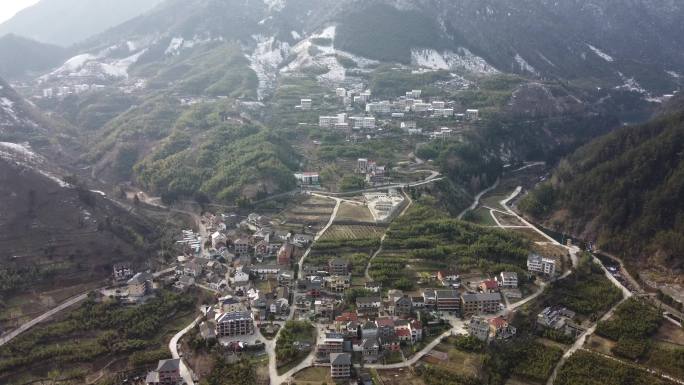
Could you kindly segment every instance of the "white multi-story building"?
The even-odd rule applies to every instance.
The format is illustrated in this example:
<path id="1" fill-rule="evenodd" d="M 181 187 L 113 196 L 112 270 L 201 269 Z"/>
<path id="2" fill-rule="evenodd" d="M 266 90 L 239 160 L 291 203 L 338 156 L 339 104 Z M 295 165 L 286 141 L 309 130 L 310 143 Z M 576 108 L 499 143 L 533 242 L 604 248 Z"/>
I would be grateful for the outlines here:
<path id="1" fill-rule="evenodd" d="M 467 109 L 465 114 L 465 118 L 468 120 L 478 120 L 479 118 L 479 110 L 477 109 Z"/>
<path id="2" fill-rule="evenodd" d="M 412 110 L 415 112 L 427 112 L 431 107 L 431 105 L 427 103 L 419 102 L 417 102 L 412 105 Z"/>
<path id="3" fill-rule="evenodd" d="M 518 286 L 518 277 L 517 273 L 513 272 L 501 272 L 498 278 L 498 282 L 500 287 L 505 288 L 517 288 Z"/>
<path id="4" fill-rule="evenodd" d="M 336 91 L 336 96 L 339 97 L 346 97 L 347 93 L 345 88 L 337 88 Z"/>
<path id="5" fill-rule="evenodd" d="M 554 259 L 545 257 L 536 254 L 532 254 L 528 257 L 527 266 L 529 271 L 532 272 L 545 274 L 551 276 L 555 275 L 556 271 L 556 262 Z"/>
<path id="6" fill-rule="evenodd" d="M 414 121 L 407 121 L 405 122 L 401 122 L 400 128 L 407 131 L 416 128 L 416 122 Z"/>
<path id="7" fill-rule="evenodd" d="M 311 110 L 312 108 L 312 99 L 301 99 L 300 102 L 300 106 L 302 110 Z"/>
<path id="8" fill-rule="evenodd" d="M 373 117 L 364 117 L 363 122 L 363 128 L 366 129 L 375 129 L 376 125 L 376 119 Z"/>
<path id="9" fill-rule="evenodd" d="M 482 341 L 486 341 L 489 339 L 490 331 L 490 324 L 485 318 L 481 317 L 472 317 L 468 325 L 468 331 L 470 335 Z"/>
<path id="10" fill-rule="evenodd" d="M 449 118 L 454 116 L 454 112 L 453 108 L 443 108 L 441 109 L 434 109 L 433 112 L 433 116 L 436 117 Z"/>
<path id="11" fill-rule="evenodd" d="M 381 102 L 372 103 L 368 103 L 366 106 L 366 111 L 367 113 L 376 114 L 389 114 L 391 111 L 391 105 L 389 101 L 379 101 Z"/>

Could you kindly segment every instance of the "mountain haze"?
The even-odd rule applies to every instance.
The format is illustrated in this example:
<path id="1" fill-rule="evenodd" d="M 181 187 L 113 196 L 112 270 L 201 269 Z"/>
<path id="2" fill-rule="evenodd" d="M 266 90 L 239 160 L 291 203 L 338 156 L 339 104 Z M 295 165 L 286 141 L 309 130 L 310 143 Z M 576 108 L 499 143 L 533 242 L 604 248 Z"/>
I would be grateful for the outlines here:
<path id="1" fill-rule="evenodd" d="M 35 5 L 21 11 L 9 20 L 0 25 L 0 36 L 11 33 L 46 43 L 64 46 L 69 46 L 145 12 L 162 2 L 162 0 L 42 0 Z"/>

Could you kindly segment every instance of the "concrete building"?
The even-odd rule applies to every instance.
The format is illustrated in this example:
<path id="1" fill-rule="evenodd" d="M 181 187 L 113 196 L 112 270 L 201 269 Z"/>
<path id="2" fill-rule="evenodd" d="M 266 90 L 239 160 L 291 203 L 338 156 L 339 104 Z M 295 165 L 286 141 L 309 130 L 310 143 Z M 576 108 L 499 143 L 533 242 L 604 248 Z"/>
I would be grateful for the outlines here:
<path id="1" fill-rule="evenodd" d="M 301 173 L 295 173 L 294 176 L 298 183 L 302 186 L 315 186 L 320 184 L 320 177 L 318 173 L 312 172 L 305 172 Z"/>
<path id="2" fill-rule="evenodd" d="M 498 283 L 500 287 L 505 288 L 517 288 L 518 286 L 518 277 L 517 273 L 513 272 L 501 272 L 498 278 Z"/>
<path id="3" fill-rule="evenodd" d="M 459 312 L 461 309 L 461 299 L 457 290 L 435 290 L 436 298 L 436 306 L 437 310 L 441 311 L 450 312 Z"/>
<path id="4" fill-rule="evenodd" d="M 527 265 L 528 271 L 536 273 L 541 273 L 550 276 L 554 276 L 556 272 L 556 260 L 551 258 L 543 257 L 537 254 L 532 254 L 528 256 Z"/>
<path id="5" fill-rule="evenodd" d="M 241 335 L 254 334 L 254 328 L 252 314 L 245 311 L 239 311 L 237 312 L 233 312 L 220 314 L 216 319 L 216 335 L 220 337 L 231 337 Z"/>
<path id="6" fill-rule="evenodd" d="M 127 283 L 129 297 L 143 297 L 148 293 L 151 288 L 152 282 L 152 275 L 145 273 L 136 273 Z"/>
<path id="7" fill-rule="evenodd" d="M 479 118 L 479 110 L 477 109 L 467 109 L 465 114 L 465 118 L 468 120 L 472 121 L 480 119 Z"/>
<path id="8" fill-rule="evenodd" d="M 464 315 L 480 314 L 485 313 L 495 313 L 500 310 L 501 300 L 501 294 L 497 292 L 495 293 L 466 293 L 461 296 L 462 300 L 462 307 Z"/>
<path id="9" fill-rule="evenodd" d="M 485 318 L 481 317 L 472 317 L 468 325 L 468 331 L 470 335 L 482 341 L 488 341 L 490 334 L 490 324 Z"/>
<path id="10" fill-rule="evenodd" d="M 343 379 L 351 377 L 351 355 L 348 353 L 330 353 L 331 373 L 331 377 L 334 379 Z"/>

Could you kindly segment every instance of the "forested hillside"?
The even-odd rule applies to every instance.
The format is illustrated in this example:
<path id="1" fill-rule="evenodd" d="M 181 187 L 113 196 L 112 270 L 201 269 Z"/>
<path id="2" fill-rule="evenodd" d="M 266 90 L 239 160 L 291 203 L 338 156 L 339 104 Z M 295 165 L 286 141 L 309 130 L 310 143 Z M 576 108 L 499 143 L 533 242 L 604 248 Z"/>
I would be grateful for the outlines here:
<path id="1" fill-rule="evenodd" d="M 645 261 L 644 257 L 650 257 L 651 261 L 671 269 L 682 269 L 684 262 L 684 205 L 682 198 L 684 194 L 684 110 L 679 110 L 643 125 L 623 128 L 605 136 L 581 148 L 567 159 L 562 161 L 550 181 L 540 186 L 521 202 L 520 208 L 534 217 L 545 220 L 551 225 L 589 239 L 595 239 L 602 249 Z"/>

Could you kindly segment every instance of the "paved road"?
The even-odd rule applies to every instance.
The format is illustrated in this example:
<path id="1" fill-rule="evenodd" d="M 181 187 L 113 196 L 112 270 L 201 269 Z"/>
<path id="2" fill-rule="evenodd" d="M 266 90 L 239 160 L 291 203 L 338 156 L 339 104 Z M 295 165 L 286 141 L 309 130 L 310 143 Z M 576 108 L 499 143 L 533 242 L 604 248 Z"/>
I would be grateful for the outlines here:
<path id="1" fill-rule="evenodd" d="M 199 316 L 194 320 L 185 328 L 172 337 L 169 343 L 169 349 L 172 355 L 172 358 L 176 359 L 181 358 L 178 351 L 178 344 L 180 339 L 188 332 L 198 324 L 202 318 L 202 316 Z M 180 373 L 183 379 L 187 385 L 195 385 L 191 369 L 186 365 L 183 359 L 181 359 L 180 366 Z"/>
<path id="2" fill-rule="evenodd" d="M 23 324 L 16 329 L 0 337 L 0 346 L 3 346 L 18 336 L 39 323 L 44 321 L 52 317 L 58 313 L 64 310 L 85 300 L 89 292 L 81 294 L 66 301 L 56 307 L 37 317 Z"/>
<path id="3" fill-rule="evenodd" d="M 472 210 L 476 209 L 480 202 L 480 199 L 487 193 L 497 188 L 500 181 L 498 178 L 495 183 L 491 186 L 483 190 L 475 196 L 474 202 L 467 208 L 460 213 L 457 217 L 457 219 L 462 220 L 466 213 Z"/>

